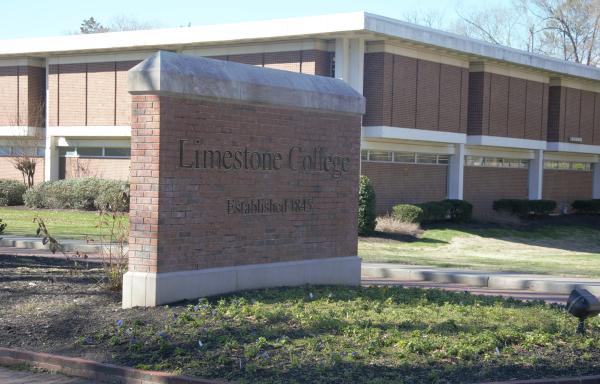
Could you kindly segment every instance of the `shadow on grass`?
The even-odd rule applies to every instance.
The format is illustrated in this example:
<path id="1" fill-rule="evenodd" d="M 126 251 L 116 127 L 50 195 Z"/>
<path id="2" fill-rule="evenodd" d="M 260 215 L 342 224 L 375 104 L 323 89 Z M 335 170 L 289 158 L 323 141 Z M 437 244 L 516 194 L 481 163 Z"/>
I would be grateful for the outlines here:
<path id="1" fill-rule="evenodd" d="M 442 223 L 426 224 L 422 225 L 422 230 L 452 230 L 482 237 L 501 240 L 528 245 L 544 247 L 576 252 L 600 254 L 600 216 L 572 215 L 562 215 L 538 219 L 524 220 L 513 223 L 499 223 L 474 221 L 467 223 Z M 450 243 L 442 240 L 405 234 L 394 234 L 377 232 L 371 237 L 424 245 L 442 245 Z"/>
<path id="2" fill-rule="evenodd" d="M 383 232 L 379 231 L 374 231 L 369 237 L 390 240 L 394 240 L 409 243 L 415 243 L 431 245 L 439 245 L 448 244 L 448 242 L 442 240 L 429 238 L 421 238 L 415 235 L 410 234 L 394 233 Z"/>

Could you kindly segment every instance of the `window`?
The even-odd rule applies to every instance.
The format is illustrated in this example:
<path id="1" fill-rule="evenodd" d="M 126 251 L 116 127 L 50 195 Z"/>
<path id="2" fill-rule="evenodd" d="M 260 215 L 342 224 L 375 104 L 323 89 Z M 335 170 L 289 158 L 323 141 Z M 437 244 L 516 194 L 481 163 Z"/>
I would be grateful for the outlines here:
<path id="1" fill-rule="evenodd" d="M 563 170 L 582 171 L 586 171 L 588 172 L 592 170 L 592 163 L 580 162 L 559 161 L 547 160 L 544 163 L 544 168 L 551 170 Z"/>
<path id="2" fill-rule="evenodd" d="M 59 147 L 59 156 L 64 157 L 101 157 L 124 158 L 130 158 L 130 148 L 122 147 Z"/>
<path id="3" fill-rule="evenodd" d="M 436 164 L 437 162 L 437 155 L 433 154 L 423 154 L 419 153 L 418 155 L 417 153 L 417 163 L 428 164 Z"/>
<path id="4" fill-rule="evenodd" d="M 77 155 L 80 157 L 99 157 L 103 156 L 103 148 L 101 147 L 77 147 Z"/>
<path id="5" fill-rule="evenodd" d="M 483 167 L 506 168 L 512 168 L 527 169 L 529 166 L 529 160 L 525 159 L 511 159 L 492 157 L 471 156 L 467 156 L 465 162 L 467 166 Z"/>
<path id="6" fill-rule="evenodd" d="M 45 147 L 36 147 L 36 155 L 40 157 L 44 157 L 45 155 Z"/>
<path id="7" fill-rule="evenodd" d="M 392 161 L 392 156 L 391 152 L 381 151 L 369 151 L 369 161 L 383 161 L 387 162 L 388 161 Z"/>
<path id="8" fill-rule="evenodd" d="M 361 155 L 361 160 L 364 161 L 385 162 L 389 162 L 413 164 L 417 163 L 420 164 L 448 164 L 449 159 L 449 155 L 440 155 L 428 153 L 400 152 L 393 152 L 373 150 L 362 150 Z"/>
<path id="9" fill-rule="evenodd" d="M 9 146 L 0 146 L 0 156 L 10 156 L 11 154 L 11 147 Z"/>
<path id="10" fill-rule="evenodd" d="M 109 157 L 130 157 L 130 148 L 113 148 L 108 147 L 104 148 L 105 151 L 104 156 Z"/>
<path id="11" fill-rule="evenodd" d="M 77 149 L 74 147 L 60 147 L 59 150 L 59 156 L 62 157 L 77 157 Z"/>
<path id="12" fill-rule="evenodd" d="M 394 160 L 395 162 L 404 163 L 415 163 L 415 153 L 399 152 L 394 152 Z"/>

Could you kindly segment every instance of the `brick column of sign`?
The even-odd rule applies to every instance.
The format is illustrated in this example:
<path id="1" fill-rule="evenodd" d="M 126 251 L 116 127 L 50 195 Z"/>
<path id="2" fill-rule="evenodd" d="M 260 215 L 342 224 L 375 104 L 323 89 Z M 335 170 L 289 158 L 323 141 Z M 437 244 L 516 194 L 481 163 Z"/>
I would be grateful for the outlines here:
<path id="1" fill-rule="evenodd" d="M 160 117 L 160 105 L 158 96 L 139 96 L 133 95 L 132 100 L 131 168 L 130 177 L 131 190 L 130 211 L 129 271 L 138 272 L 157 272 L 158 221 L 159 175 Z"/>

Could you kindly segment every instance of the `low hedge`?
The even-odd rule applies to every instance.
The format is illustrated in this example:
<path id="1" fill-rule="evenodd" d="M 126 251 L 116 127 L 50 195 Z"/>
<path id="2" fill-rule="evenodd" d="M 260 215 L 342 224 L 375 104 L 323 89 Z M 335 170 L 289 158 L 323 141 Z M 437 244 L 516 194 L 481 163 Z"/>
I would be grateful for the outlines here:
<path id="1" fill-rule="evenodd" d="M 0 179 L 0 206 L 6 206 L 23 205 L 23 195 L 27 189 L 26 185 L 22 182 L 16 180 L 6 179 Z"/>
<path id="2" fill-rule="evenodd" d="M 463 200 L 452 199 L 448 199 L 443 201 L 447 206 L 447 212 L 450 221 L 455 222 L 467 222 L 472 219 L 473 209 L 473 205 L 468 202 Z"/>
<path id="3" fill-rule="evenodd" d="M 393 217 L 400 221 L 408 223 L 428 223 L 448 221 L 459 222 L 463 222 L 470 221 L 472 217 L 472 212 L 473 208 L 471 204 L 462 200 L 443 200 L 441 201 L 434 201 L 416 204 L 400 204 L 393 207 L 392 212 Z"/>
<path id="4" fill-rule="evenodd" d="M 523 218 L 546 216 L 553 212 L 556 208 L 557 205 L 555 201 L 549 200 L 539 200 L 517 199 L 501 199 L 493 202 L 493 209 L 498 212 L 503 212 Z"/>
<path id="5" fill-rule="evenodd" d="M 600 214 L 600 199 L 593 199 L 589 200 L 577 200 L 572 203 L 572 207 L 575 212 L 583 214 Z"/>
<path id="6" fill-rule="evenodd" d="M 73 179 L 45 182 L 35 185 L 26 191 L 23 197 L 26 206 L 33 208 L 68 209 L 95 210 L 103 210 L 125 212 L 129 210 L 129 190 L 128 183 L 122 181 L 93 178 L 82 178 L 80 179 Z"/>

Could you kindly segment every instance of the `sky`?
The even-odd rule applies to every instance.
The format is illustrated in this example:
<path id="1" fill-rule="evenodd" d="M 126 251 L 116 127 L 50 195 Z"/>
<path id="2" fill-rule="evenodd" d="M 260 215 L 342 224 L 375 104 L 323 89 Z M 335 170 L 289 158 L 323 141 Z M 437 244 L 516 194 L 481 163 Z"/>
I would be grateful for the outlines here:
<path id="1" fill-rule="evenodd" d="M 14 1 L 5 1 L 0 16 L 0 40 L 30 37 L 63 35 L 77 32 L 82 21 L 92 16 L 106 26 L 115 17 L 124 16 L 161 27 L 196 26 L 200 25 L 294 17 L 361 11 L 365 11 L 399 19 L 405 19 L 407 15 L 435 13 L 443 16 L 446 21 L 453 21 L 456 17 L 456 9 L 465 10 L 481 7 L 481 0 L 384 0 L 359 1 L 339 0 L 299 0 L 293 1 L 271 0 L 195 0 L 105 0 L 101 1 L 85 0 L 31 0 L 25 3 Z M 484 2 L 486 7 L 510 4 L 510 0 L 489 0 Z"/>

